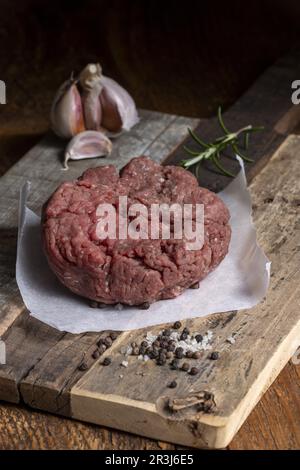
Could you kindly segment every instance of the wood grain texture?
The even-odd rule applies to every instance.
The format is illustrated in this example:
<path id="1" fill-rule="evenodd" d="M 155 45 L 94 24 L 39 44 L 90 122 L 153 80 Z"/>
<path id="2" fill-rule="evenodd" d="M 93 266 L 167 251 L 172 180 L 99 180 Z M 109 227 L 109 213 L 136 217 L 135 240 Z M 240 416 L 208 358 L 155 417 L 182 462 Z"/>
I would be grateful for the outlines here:
<path id="1" fill-rule="evenodd" d="M 242 414 L 235 422 L 235 427 L 229 429 L 226 439 L 231 437 L 270 382 L 288 359 L 296 346 L 287 344 L 270 371 L 265 370 L 269 359 L 285 342 L 295 341 L 300 333 L 296 330 L 296 338 L 287 336 L 299 319 L 298 306 L 292 298 L 298 295 L 298 252 L 288 265 L 282 263 L 281 257 L 287 253 L 294 253 L 298 236 L 298 228 L 295 224 L 298 211 L 297 202 L 299 198 L 297 183 L 299 176 L 298 162 L 292 157 L 300 145 L 298 136 L 291 136 L 283 145 L 266 168 L 254 181 L 250 187 L 254 197 L 255 217 L 261 239 L 261 243 L 271 258 L 281 262 L 273 277 L 274 285 L 265 304 L 250 312 L 242 312 L 237 316 L 228 313 L 188 322 L 190 327 L 203 333 L 209 328 L 213 330 L 216 338 L 212 346 L 221 352 L 221 358 L 216 365 L 204 356 L 201 361 L 199 377 L 186 379 L 182 374 L 176 393 L 184 397 L 191 389 L 213 391 L 218 408 L 215 415 L 186 421 L 188 437 L 185 441 L 182 422 L 176 423 L 170 429 L 164 417 L 158 415 L 155 407 L 157 399 L 166 392 L 166 385 L 174 376 L 174 372 L 152 367 L 149 373 L 142 363 L 135 361 L 126 372 L 126 380 L 120 378 L 120 363 L 122 359 L 118 352 L 122 344 L 143 336 L 143 331 L 122 334 L 108 353 L 114 360 L 110 368 L 102 368 L 97 362 L 72 389 L 80 376 L 77 369 L 83 355 L 90 358 L 98 338 L 96 334 L 78 336 L 68 335 L 57 337 L 57 332 L 48 327 L 46 334 L 41 331 L 35 319 L 22 316 L 8 331 L 4 338 L 17 352 L 20 358 L 27 354 L 27 363 L 10 354 L 13 363 L 20 364 L 17 380 L 16 395 L 19 390 L 23 400 L 31 406 L 98 422 L 132 431 L 141 434 L 145 433 L 145 418 L 147 421 L 147 432 L 158 437 L 200 447 L 215 445 L 223 447 L 227 441 L 215 439 L 214 426 L 226 425 L 241 401 L 247 402 Z M 264 376 L 253 396 L 249 398 L 250 383 L 256 383 L 260 370 Z M 47 337 L 47 342 L 41 345 L 29 335 L 35 331 L 42 337 Z M 237 333 L 237 342 L 230 346 L 225 339 L 233 333 Z M 29 358 L 27 351 L 32 341 L 37 348 Z M 282 225 L 272 223 L 280 212 Z M 146 372 L 144 377 L 137 381 L 137 373 Z M 134 409 L 136 422 L 129 421 Z M 286 303 L 286 294 L 290 299 L 290 303 Z M 72 398 L 70 411 L 70 388 Z M 284 160 L 284 170 L 280 167 Z M 259 336 L 256 330 L 259 323 Z M 207 434 L 208 427 L 213 429 Z M 274 178 L 279 172 L 280 178 Z"/>
<path id="2" fill-rule="evenodd" d="M 162 450 L 166 449 L 175 450 L 178 446 L 160 441 L 152 440 L 127 433 L 48 414 L 41 411 L 36 411 L 19 405 L 18 407 L 8 404 L 0 404 L 0 449 L 49 450 L 75 449 L 86 450 L 113 450 L 117 449 L 134 450 Z M 300 418 L 299 413 L 300 408 L 299 385 L 300 372 L 299 367 L 289 362 L 272 385 L 266 392 L 230 444 L 229 448 L 233 450 L 290 449 L 298 449 L 300 444 L 299 427 Z"/>
<path id="3" fill-rule="evenodd" d="M 198 331 L 203 335 L 209 328 L 214 332 L 213 349 L 220 352 L 220 359 L 215 362 L 210 360 L 207 353 L 196 363 L 200 370 L 199 374 L 193 377 L 164 368 L 155 367 L 152 363 L 142 363 L 134 357 L 129 359 L 129 367 L 120 379 L 122 356 L 116 349 L 109 353 L 113 360 L 112 366 L 106 368 L 96 363 L 71 390 L 71 408 L 74 417 L 135 432 L 143 435 L 154 436 L 182 444 L 204 447 L 226 447 L 259 399 L 297 348 L 300 336 L 300 314 L 299 310 L 300 288 L 300 279 L 298 242 L 300 237 L 299 217 L 300 209 L 294 202 L 300 199 L 300 189 L 296 182 L 300 180 L 300 165 L 294 156 L 300 147 L 300 138 L 292 135 L 280 148 L 266 168 L 255 179 L 250 187 L 255 206 L 260 209 L 254 214 L 260 244 L 273 263 L 271 287 L 265 301 L 249 311 L 242 311 L 231 317 L 230 313 L 210 316 L 205 318 L 188 321 L 187 326 L 193 331 Z M 163 422 L 157 405 L 161 396 L 187 397 L 192 391 L 207 391 L 213 393 L 217 407 L 211 415 L 195 414 L 170 422 L 166 414 Z M 140 340 L 147 330 L 141 330 L 125 335 L 126 343 Z M 176 378 L 178 385 L 172 392 L 167 388 L 167 384 Z M 226 340 L 233 333 L 237 341 L 231 346 Z M 162 328 L 152 328 L 154 332 Z"/>

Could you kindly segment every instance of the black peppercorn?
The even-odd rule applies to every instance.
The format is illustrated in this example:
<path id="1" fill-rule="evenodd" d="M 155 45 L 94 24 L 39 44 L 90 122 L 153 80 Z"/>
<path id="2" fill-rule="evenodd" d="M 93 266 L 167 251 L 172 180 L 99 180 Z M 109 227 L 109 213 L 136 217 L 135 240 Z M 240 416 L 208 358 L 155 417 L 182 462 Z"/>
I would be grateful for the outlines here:
<path id="1" fill-rule="evenodd" d="M 95 359 L 98 359 L 100 356 L 101 355 L 98 349 L 97 349 L 92 353 L 92 357 Z"/>
<path id="2" fill-rule="evenodd" d="M 186 362 L 184 362 L 181 367 L 182 370 L 184 371 L 188 371 L 190 367 L 188 363 Z"/>
<path id="3" fill-rule="evenodd" d="M 157 349 L 152 349 L 151 353 L 149 353 L 149 357 L 152 359 L 155 359 L 159 357 L 159 353 Z"/>
<path id="4" fill-rule="evenodd" d="M 107 366 L 111 364 L 111 362 L 112 362 L 110 357 L 107 357 L 103 360 L 102 365 Z"/>
<path id="5" fill-rule="evenodd" d="M 84 371 L 88 369 L 88 365 L 84 360 L 78 367 L 78 368 L 80 371 Z"/>
<path id="6" fill-rule="evenodd" d="M 200 286 L 200 282 L 197 282 L 189 287 L 192 289 L 198 289 Z"/>
<path id="7" fill-rule="evenodd" d="M 104 344 L 108 347 L 110 347 L 111 346 L 113 341 L 112 340 L 110 336 L 107 336 L 104 341 Z"/>
<path id="8" fill-rule="evenodd" d="M 188 335 L 190 334 L 190 330 L 186 327 L 184 327 L 183 332 L 184 333 Z"/>
<path id="9" fill-rule="evenodd" d="M 202 342 L 203 338 L 204 337 L 200 334 L 197 334 L 195 337 L 195 338 L 197 342 L 198 343 Z"/>
<path id="10" fill-rule="evenodd" d="M 146 341 L 142 341 L 140 345 L 142 347 L 146 349 L 148 346 L 148 342 Z"/>
<path id="11" fill-rule="evenodd" d="M 185 355 L 187 358 L 192 358 L 193 356 L 193 351 L 189 350 L 188 350 Z"/>
<path id="12" fill-rule="evenodd" d="M 175 350 L 175 356 L 180 359 L 181 358 L 184 356 L 183 348 L 181 347 L 177 347 Z"/>
<path id="13" fill-rule="evenodd" d="M 194 367 L 193 366 L 190 370 L 190 374 L 193 375 L 194 375 L 198 374 L 199 370 L 198 368 Z"/>
<path id="14" fill-rule="evenodd" d="M 180 340 L 185 341 L 187 339 L 188 335 L 186 332 L 182 332 L 180 336 Z"/>
<path id="15" fill-rule="evenodd" d="M 168 387 L 171 388 L 176 388 L 177 386 L 177 382 L 174 380 L 168 384 Z"/>
<path id="16" fill-rule="evenodd" d="M 170 364 L 171 369 L 176 370 L 179 368 L 179 360 L 177 359 L 173 359 Z"/>
<path id="17" fill-rule="evenodd" d="M 106 351 L 107 347 L 106 348 L 105 344 L 100 344 L 99 348 L 98 349 L 100 355 L 101 355 Z"/>
<path id="18" fill-rule="evenodd" d="M 168 337 L 169 336 L 171 335 L 171 330 L 170 329 L 166 329 L 163 331 L 163 335 Z"/>
<path id="19" fill-rule="evenodd" d="M 180 321 L 176 321 L 173 325 L 173 328 L 176 329 L 180 329 L 182 325 Z"/>
<path id="20" fill-rule="evenodd" d="M 195 351 L 193 354 L 192 358 L 195 359 L 199 359 L 201 357 L 201 353 L 199 351 Z"/>
<path id="21" fill-rule="evenodd" d="M 213 360 L 217 360 L 219 357 L 219 353 L 215 351 L 210 354 L 210 359 Z"/>
<path id="22" fill-rule="evenodd" d="M 156 362 L 157 362 L 157 365 L 161 365 L 160 366 L 165 364 L 166 362 L 166 357 L 162 356 L 159 356 L 159 357 Z"/>
<path id="23" fill-rule="evenodd" d="M 118 333 L 116 332 L 112 332 L 110 335 L 110 337 L 113 341 L 116 340 L 117 336 L 118 338 Z"/>

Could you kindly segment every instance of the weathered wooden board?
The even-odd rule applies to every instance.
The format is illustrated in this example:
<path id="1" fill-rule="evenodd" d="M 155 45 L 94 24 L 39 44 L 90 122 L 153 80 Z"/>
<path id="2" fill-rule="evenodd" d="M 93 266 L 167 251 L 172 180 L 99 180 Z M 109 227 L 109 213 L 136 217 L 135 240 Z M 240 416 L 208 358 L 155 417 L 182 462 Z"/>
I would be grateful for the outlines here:
<path id="1" fill-rule="evenodd" d="M 267 298 L 263 303 L 250 311 L 222 313 L 186 322 L 191 329 L 203 332 L 213 330 L 213 349 L 220 351 L 220 360 L 210 361 L 205 353 L 198 363 L 201 372 L 195 377 L 164 367 L 157 367 L 151 362 L 144 363 L 131 356 L 128 368 L 121 368 L 121 347 L 145 335 L 146 329 L 120 334 L 108 351 L 98 361 L 91 357 L 97 342 L 106 332 L 73 335 L 58 331 L 29 316 L 24 307 L 16 286 L 14 269 L 17 231 L 17 204 L 20 186 L 28 178 L 32 183 L 29 205 L 36 211 L 61 180 L 78 176 L 86 167 L 99 165 L 99 160 L 72 163 L 69 173 L 61 172 L 62 143 L 50 134 L 11 169 L 0 181 L 0 334 L 7 347 L 7 364 L 0 366 L 0 399 L 17 403 L 21 401 L 32 407 L 161 439 L 197 447 L 225 447 L 261 396 L 296 349 L 300 339 L 299 275 L 299 159 L 294 157 L 300 152 L 300 137 L 292 135 L 286 138 L 300 117 L 290 103 L 290 83 L 300 69 L 300 61 L 292 55 L 269 70 L 253 87 L 226 115 L 226 120 L 233 128 L 250 122 L 267 126 L 263 139 L 254 138 L 252 149 L 257 164 L 247 168 L 249 176 L 255 176 L 250 187 L 254 203 L 254 214 L 259 240 L 272 262 L 272 282 Z M 116 140 L 110 161 L 120 166 L 134 156 L 144 153 L 159 161 L 171 158 L 176 161 L 183 156 L 181 144 L 186 134 L 186 126 L 197 127 L 198 120 L 157 113 L 142 111 L 142 121 L 129 133 Z M 213 393 L 216 404 L 214 412 L 210 414 L 192 412 L 187 408 L 179 419 L 164 413 L 158 405 L 163 397 L 174 396 L 184 398 L 204 390 Z M 227 184 L 226 178 L 204 170 L 201 183 L 213 188 L 220 188 Z M 216 124 L 213 120 L 201 122 L 201 132 L 208 137 L 216 134 Z M 113 358 L 110 367 L 103 367 L 101 363 L 106 354 Z M 172 390 L 166 386 L 176 376 L 178 387 Z M 77 369 L 84 359 L 90 369 L 84 371 Z M 233 345 L 225 340 L 235 332 L 236 341 Z"/>

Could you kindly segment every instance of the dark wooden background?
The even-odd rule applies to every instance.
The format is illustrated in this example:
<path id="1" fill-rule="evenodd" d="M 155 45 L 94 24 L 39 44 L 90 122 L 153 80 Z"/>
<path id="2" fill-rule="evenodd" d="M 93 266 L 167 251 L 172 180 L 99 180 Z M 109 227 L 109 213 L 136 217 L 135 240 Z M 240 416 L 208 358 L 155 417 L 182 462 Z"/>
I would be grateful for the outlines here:
<path id="1" fill-rule="evenodd" d="M 40 0 L 0 0 L 0 79 L 5 81 L 7 88 L 7 105 L 0 105 L 0 175 L 4 172 L 36 143 L 49 126 L 48 115 L 53 94 L 60 83 L 68 77 L 72 70 L 78 71 L 89 61 L 100 61 L 106 74 L 118 80 L 131 92 L 139 107 L 197 117 L 213 116 L 219 104 L 226 109 L 246 90 L 256 77 L 300 39 L 300 0 L 255 0 L 248 2 L 233 0 L 221 1 L 129 0 L 54 0 L 47 2 Z M 52 416 L 12 405 L 0 404 L 0 448 L 103 448 L 148 449 L 175 448 L 173 446 Z M 290 363 L 262 399 L 232 443 L 231 448 L 293 448 L 297 446 L 293 430 L 297 426 L 290 411 L 292 397 L 299 393 L 299 369 Z"/>

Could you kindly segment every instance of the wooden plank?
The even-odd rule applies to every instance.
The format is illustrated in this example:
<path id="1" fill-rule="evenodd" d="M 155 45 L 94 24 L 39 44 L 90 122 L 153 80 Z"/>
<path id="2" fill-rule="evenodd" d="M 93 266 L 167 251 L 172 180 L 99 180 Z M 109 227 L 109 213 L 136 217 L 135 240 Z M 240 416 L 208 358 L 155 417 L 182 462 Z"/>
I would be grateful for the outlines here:
<path id="1" fill-rule="evenodd" d="M 71 405 L 73 417 L 173 442 L 200 447 L 226 447 L 259 399 L 295 351 L 300 335 L 300 314 L 299 310 L 300 274 L 299 266 L 300 256 L 298 245 L 300 228 L 297 218 L 299 207 L 293 202 L 299 200 L 300 192 L 299 184 L 300 170 L 298 162 L 294 157 L 300 147 L 300 138 L 292 135 L 279 150 L 264 171 L 255 179 L 250 188 L 257 209 L 255 217 L 259 240 L 273 263 L 273 273 L 271 287 L 266 300 L 255 308 L 230 317 L 226 314 L 216 315 L 187 322 L 189 329 L 203 333 L 210 327 L 214 333 L 213 349 L 220 351 L 220 359 L 216 362 L 208 360 L 207 353 L 201 360 L 199 374 L 194 377 L 164 368 L 155 367 L 151 362 L 144 364 L 132 357 L 123 378 L 119 378 L 122 355 L 115 350 L 112 364 L 108 369 L 97 363 L 71 390 Z M 217 406 L 216 411 L 209 415 L 201 413 L 170 421 L 169 416 L 163 414 L 158 406 L 162 396 L 172 396 L 187 397 L 192 392 L 204 390 L 213 393 Z M 138 340 L 145 334 L 147 330 L 130 333 L 127 342 Z M 173 390 L 167 389 L 167 384 L 175 377 L 179 385 Z M 225 341 L 234 332 L 237 341 L 232 345 Z M 267 202 L 273 197 L 273 203 Z"/>

